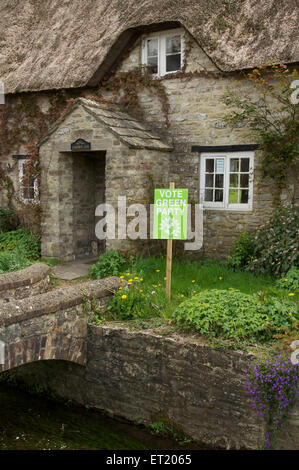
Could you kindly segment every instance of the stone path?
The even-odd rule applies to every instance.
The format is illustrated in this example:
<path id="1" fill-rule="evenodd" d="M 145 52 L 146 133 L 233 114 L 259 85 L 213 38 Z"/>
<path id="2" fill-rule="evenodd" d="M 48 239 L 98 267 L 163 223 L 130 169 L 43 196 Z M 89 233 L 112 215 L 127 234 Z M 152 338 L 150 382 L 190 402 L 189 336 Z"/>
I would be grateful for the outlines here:
<path id="1" fill-rule="evenodd" d="M 74 261 L 65 263 L 63 264 L 59 264 L 53 267 L 53 271 L 54 276 L 60 279 L 67 280 L 73 280 L 87 275 L 90 265 L 96 262 L 99 258 L 89 257 L 85 257 L 87 258 L 78 259 Z"/>

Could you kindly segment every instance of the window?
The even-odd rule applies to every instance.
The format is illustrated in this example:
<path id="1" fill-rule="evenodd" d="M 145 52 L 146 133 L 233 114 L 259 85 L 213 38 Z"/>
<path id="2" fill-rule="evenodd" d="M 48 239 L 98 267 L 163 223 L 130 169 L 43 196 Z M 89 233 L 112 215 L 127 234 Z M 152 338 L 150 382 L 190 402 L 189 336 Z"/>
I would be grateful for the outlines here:
<path id="1" fill-rule="evenodd" d="M 231 153 L 217 153 L 201 154 L 201 163 L 200 186 L 201 201 L 205 208 L 216 209 L 243 210 L 252 210 L 253 182 L 253 170 L 254 152 L 233 152 Z"/>
<path id="2" fill-rule="evenodd" d="M 38 195 L 38 190 L 37 181 L 35 177 L 31 175 L 30 174 L 27 178 L 26 175 L 26 159 L 19 159 L 19 189 L 21 198 L 26 201 L 30 200 L 32 201 L 37 199 Z"/>
<path id="3" fill-rule="evenodd" d="M 153 34 L 143 38 L 142 55 L 142 63 L 150 73 L 156 76 L 162 76 L 166 74 L 177 72 L 181 70 L 183 64 L 184 42 L 183 34 L 182 30 L 173 30 L 170 31 Z"/>

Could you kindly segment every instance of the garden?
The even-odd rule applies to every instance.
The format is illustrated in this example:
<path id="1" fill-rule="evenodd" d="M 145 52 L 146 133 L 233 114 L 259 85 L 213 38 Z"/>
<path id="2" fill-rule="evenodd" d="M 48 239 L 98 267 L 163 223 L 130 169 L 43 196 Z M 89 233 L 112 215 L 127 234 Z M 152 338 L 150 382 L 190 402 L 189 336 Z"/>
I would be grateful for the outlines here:
<path id="1" fill-rule="evenodd" d="M 299 208 L 280 208 L 275 211 L 268 222 L 252 233 L 243 232 L 235 243 L 232 254 L 227 260 L 217 261 L 199 256 L 195 261 L 185 257 L 173 259 L 171 299 L 165 295 L 166 277 L 166 261 L 164 256 L 139 257 L 123 257 L 115 251 L 109 251 L 99 256 L 98 261 L 90 267 L 88 276 L 79 281 L 115 276 L 119 277 L 121 285 L 113 297 L 108 301 L 105 311 L 99 309 L 94 299 L 85 299 L 85 308 L 90 322 L 97 325 L 114 324 L 140 330 L 151 329 L 162 335 L 178 334 L 196 343 L 207 345 L 214 348 L 243 350 L 252 355 L 252 362 L 244 373 L 244 383 L 252 405 L 269 430 L 265 445 L 270 448 L 273 444 L 274 431 L 280 429 L 298 400 L 298 365 L 290 360 L 293 344 L 299 340 L 299 321 L 298 298 L 299 289 L 298 236 Z M 15 224 L 12 213 L 1 208 L 0 217 L 0 273 L 16 271 L 39 261 L 51 264 L 56 260 L 40 259 L 40 235 Z M 52 288 L 61 287 L 54 278 Z"/>

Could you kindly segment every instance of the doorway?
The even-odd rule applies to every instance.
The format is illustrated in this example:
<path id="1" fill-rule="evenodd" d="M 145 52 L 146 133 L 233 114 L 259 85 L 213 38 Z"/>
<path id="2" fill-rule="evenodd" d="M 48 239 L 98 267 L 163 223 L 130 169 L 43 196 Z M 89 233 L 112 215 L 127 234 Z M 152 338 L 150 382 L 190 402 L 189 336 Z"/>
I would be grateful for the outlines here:
<path id="1" fill-rule="evenodd" d="M 95 256 L 104 251 L 104 240 L 98 240 L 95 235 L 95 227 L 96 223 L 95 210 L 97 206 L 105 201 L 105 160 L 106 152 L 102 151 L 90 152 L 72 152 L 73 182 L 73 253 L 75 259 L 90 256 Z"/>

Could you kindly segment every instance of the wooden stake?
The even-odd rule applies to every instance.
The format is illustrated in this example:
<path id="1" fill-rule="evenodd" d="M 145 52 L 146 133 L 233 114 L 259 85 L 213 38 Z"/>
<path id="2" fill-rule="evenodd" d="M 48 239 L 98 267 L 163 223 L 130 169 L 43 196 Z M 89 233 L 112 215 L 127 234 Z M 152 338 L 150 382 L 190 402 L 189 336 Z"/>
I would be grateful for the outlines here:
<path id="1" fill-rule="evenodd" d="M 166 295 L 170 300 L 171 296 L 171 282 L 172 262 L 172 254 L 173 240 L 168 238 L 167 243 L 167 252 L 166 271 Z M 175 186 L 174 182 L 170 182 L 170 189 L 174 189 L 176 187 Z"/>

